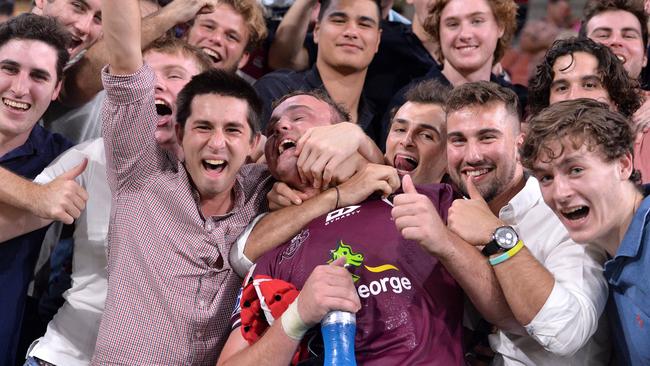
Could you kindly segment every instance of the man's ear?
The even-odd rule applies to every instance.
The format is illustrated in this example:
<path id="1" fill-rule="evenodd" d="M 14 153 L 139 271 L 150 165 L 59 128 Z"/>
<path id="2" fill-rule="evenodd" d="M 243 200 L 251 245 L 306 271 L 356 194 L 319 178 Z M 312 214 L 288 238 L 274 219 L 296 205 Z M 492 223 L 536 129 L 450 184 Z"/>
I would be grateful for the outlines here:
<path id="1" fill-rule="evenodd" d="M 179 145 L 182 145 L 182 142 L 184 134 L 184 128 L 178 123 L 174 123 L 175 130 L 178 140 Z"/>
<path id="2" fill-rule="evenodd" d="M 248 155 L 251 162 L 257 162 L 260 158 L 264 156 L 264 148 L 266 140 L 265 136 L 258 132 L 252 138 L 250 145 L 250 151 Z"/>
<path id="3" fill-rule="evenodd" d="M 237 69 L 241 69 L 246 65 L 249 60 L 250 54 L 249 52 L 245 51 L 242 55 L 242 56 L 238 63 L 237 68 Z"/>
<path id="4" fill-rule="evenodd" d="M 56 85 L 52 94 L 51 100 L 53 101 L 57 99 L 60 93 L 62 86 L 62 80 L 59 80 Z"/>
<path id="5" fill-rule="evenodd" d="M 34 7 L 32 10 L 32 12 L 38 15 L 43 15 L 43 13 L 44 1 L 47 1 L 45 0 L 34 0 Z"/>
<path id="6" fill-rule="evenodd" d="M 317 22 L 316 23 L 312 32 L 312 37 L 315 44 L 318 44 L 319 40 L 320 22 L 321 21 Z"/>
<path id="7" fill-rule="evenodd" d="M 628 180 L 634 170 L 632 153 L 628 151 L 625 154 L 618 158 L 618 168 L 621 180 L 624 181 Z"/>

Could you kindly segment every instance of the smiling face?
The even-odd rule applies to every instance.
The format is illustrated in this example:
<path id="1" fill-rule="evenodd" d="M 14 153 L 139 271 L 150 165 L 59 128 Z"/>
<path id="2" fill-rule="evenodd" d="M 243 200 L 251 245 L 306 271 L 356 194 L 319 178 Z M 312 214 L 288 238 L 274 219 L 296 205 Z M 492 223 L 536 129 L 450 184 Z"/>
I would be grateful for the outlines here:
<path id="1" fill-rule="evenodd" d="M 619 234 L 621 219 L 628 216 L 630 212 L 620 212 L 624 210 L 629 211 L 629 206 L 620 203 L 625 202 L 622 186 L 629 183 L 628 179 L 632 171 L 632 159 L 629 153 L 612 161 L 606 161 L 602 152 L 597 150 L 590 150 L 583 143 L 579 148 L 567 136 L 561 140 L 551 142 L 549 146 L 555 158 L 551 161 L 545 152 L 533 163 L 533 173 L 540 183 L 541 192 L 547 205 L 554 211 L 568 231 L 573 240 L 580 243 L 595 243 L 604 246 L 612 244 L 605 242 Z"/>
<path id="2" fill-rule="evenodd" d="M 550 88 L 549 105 L 564 100 L 571 100 L 581 98 L 587 98 L 596 100 L 615 107 L 607 91 L 604 87 L 598 69 L 598 61 L 595 56 L 585 52 L 574 52 L 557 58 L 552 68 L 554 77 Z"/>
<path id="3" fill-rule="evenodd" d="M 248 105 L 246 101 L 232 97 L 213 94 L 200 94 L 193 98 L 191 104 L 191 115 L 187 118 L 184 128 L 178 127 L 178 133 L 185 158 L 185 166 L 199 194 L 202 202 L 223 197 L 230 194 L 237 174 L 240 168 L 259 142 L 259 135 L 253 137 L 253 133 L 248 123 Z"/>
<path id="4" fill-rule="evenodd" d="M 447 154 L 448 164 L 447 171 L 454 183 L 467 195 L 466 180 L 471 176 L 475 185 L 483 197 L 488 202 L 499 196 L 508 195 L 523 175 L 523 169 L 518 160 L 517 149 L 522 140 L 522 136 L 517 127 L 519 122 L 518 117 L 508 112 L 503 103 L 495 102 L 480 106 L 469 106 L 447 114 Z"/>
<path id="5" fill-rule="evenodd" d="M 646 49 L 643 44 L 641 26 L 637 17 L 631 13 L 623 10 L 610 10 L 598 14 L 592 17 L 586 25 L 586 30 L 587 36 L 595 41 L 605 45 L 610 48 L 615 55 L 621 60 L 629 76 L 634 79 L 638 78 L 642 69 L 647 64 Z"/>
<path id="6" fill-rule="evenodd" d="M 58 95 L 60 84 L 57 80 L 56 68 L 57 58 L 57 52 L 53 47 L 41 41 L 13 39 L 0 47 L 0 96 L 2 100 L 0 107 L 0 134 L 7 145 L 9 140 L 13 139 L 19 146 L 27 139 L 33 127 L 43 114 L 50 104 Z"/>
<path id="7" fill-rule="evenodd" d="M 313 127 L 331 125 L 333 120 L 332 109 L 327 103 L 309 95 L 296 95 L 285 100 L 274 109 L 270 118 L 268 130 L 268 137 L 265 147 L 265 156 L 271 173 L 276 179 L 280 180 L 297 189 L 303 187 L 297 171 L 296 164 L 298 158 L 295 154 L 295 147 L 297 142 L 307 130 Z"/>
<path id="8" fill-rule="evenodd" d="M 442 11 L 439 28 L 441 49 L 444 59 L 444 67 L 452 67 L 460 73 L 465 74 L 491 69 L 498 40 L 504 33 L 503 28 L 499 26 L 489 5 L 485 0 L 474 1 L 470 7 L 465 0 L 451 0 Z"/>
<path id="9" fill-rule="evenodd" d="M 320 68 L 324 65 L 347 72 L 361 71 L 367 68 L 378 49 L 380 38 L 378 6 L 371 0 L 333 0 L 323 16 L 322 20 L 317 23 L 314 32 L 314 40 L 318 45 L 317 64 Z"/>
<path id="10" fill-rule="evenodd" d="M 446 171 L 446 153 L 445 114 L 440 105 L 406 102 L 395 114 L 386 142 L 386 163 L 396 168 L 401 177 L 408 173 L 416 184 L 422 184 L 439 183 Z"/>
<path id="11" fill-rule="evenodd" d="M 151 50 L 144 55 L 144 60 L 148 65 L 152 67 L 156 75 L 155 98 L 156 108 L 158 115 L 157 129 L 155 133 L 156 140 L 160 143 L 165 143 L 174 137 L 175 131 L 172 125 L 172 119 L 176 112 L 176 100 L 179 92 L 190 80 L 193 76 L 200 73 L 200 68 L 193 59 L 180 53 L 170 54 Z"/>
<path id="12" fill-rule="evenodd" d="M 248 28 L 244 19 L 241 14 L 237 13 L 233 7 L 227 4 L 220 4 L 215 7 L 215 11 L 207 14 L 202 14 L 197 16 L 192 26 L 188 31 L 187 40 L 190 44 L 201 48 L 211 59 L 215 68 L 222 69 L 230 72 L 234 72 L 245 65 L 248 60 L 249 53 L 245 51 L 250 36 Z"/>
<path id="13" fill-rule="evenodd" d="M 86 49 L 96 41 L 101 36 L 102 30 L 101 0 L 36 0 L 34 12 L 40 15 L 49 16 L 54 18 L 69 31 L 72 37 L 72 41 L 68 50 L 72 58 L 82 50 Z"/>

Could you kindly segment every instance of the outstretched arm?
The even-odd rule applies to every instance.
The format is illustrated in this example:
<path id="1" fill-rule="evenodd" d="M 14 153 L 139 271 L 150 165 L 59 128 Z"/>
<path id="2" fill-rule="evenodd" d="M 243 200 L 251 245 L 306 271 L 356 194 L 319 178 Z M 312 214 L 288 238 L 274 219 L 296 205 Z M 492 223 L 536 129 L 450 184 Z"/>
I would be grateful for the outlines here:
<path id="1" fill-rule="evenodd" d="M 309 58 L 307 50 L 303 46 L 303 44 L 307 33 L 312 10 L 319 4 L 316 0 L 296 0 L 292 5 L 283 18 L 277 29 L 274 39 L 269 51 L 269 66 L 273 69 L 287 68 L 298 71 L 306 70 L 309 66 Z"/>
<path id="2" fill-rule="evenodd" d="M 290 206 L 270 213 L 260 220 L 249 236 L 244 251 L 245 256 L 253 262 L 268 251 L 287 241 L 296 234 L 313 219 L 337 208 L 345 207 L 362 201 L 375 192 L 380 191 L 386 196 L 399 187 L 399 178 L 394 168 L 382 165 L 369 164 L 344 183 L 338 186 L 338 199 L 336 188 L 329 189 L 297 206 Z"/>
<path id="3" fill-rule="evenodd" d="M 458 236 L 448 231 L 429 198 L 417 192 L 408 174 L 402 179 L 403 194 L 398 195 L 393 199 L 394 206 L 392 213 L 396 226 L 404 238 L 416 241 L 425 249 L 434 256 L 438 258 L 463 289 L 479 312 L 491 323 L 503 329 L 525 335 L 523 328 L 517 324 L 502 293 L 497 280 L 485 257 L 473 246 L 465 242 Z"/>
<path id="4" fill-rule="evenodd" d="M 109 72 L 114 75 L 127 75 L 135 73 L 143 64 L 141 48 L 142 41 L 140 36 L 141 22 L 139 5 L 137 0 L 113 0 L 103 2 L 102 6 L 104 39 L 106 44 L 107 49 L 111 50 L 108 55 Z"/>
<path id="5" fill-rule="evenodd" d="M 89 48 L 82 58 L 66 72 L 60 99 L 64 104 L 73 107 L 81 106 L 91 100 L 103 87 L 101 79 L 101 70 L 109 61 L 112 50 L 107 43 L 106 38 L 102 38 Z M 155 13 L 148 16 L 142 20 L 142 27 L 139 38 L 141 47 L 146 47 L 155 40 L 159 38 L 176 25 L 187 22 L 194 18 L 201 10 L 215 2 L 217 0 L 175 0 Z M 106 10 L 103 10 L 104 33 L 106 33 Z M 117 6 L 117 2 L 105 1 L 112 6 Z"/>

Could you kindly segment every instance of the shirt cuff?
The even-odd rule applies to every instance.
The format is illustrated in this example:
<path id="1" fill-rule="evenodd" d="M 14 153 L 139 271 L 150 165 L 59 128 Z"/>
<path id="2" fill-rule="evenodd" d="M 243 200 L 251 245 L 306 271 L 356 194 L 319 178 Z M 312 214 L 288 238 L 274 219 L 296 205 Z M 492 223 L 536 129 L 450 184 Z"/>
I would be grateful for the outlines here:
<path id="1" fill-rule="evenodd" d="M 555 354 L 571 354 L 584 344 L 585 339 L 578 335 L 592 325 L 588 324 L 582 324 L 579 322 L 584 322 L 584 318 L 580 315 L 586 305 L 582 303 L 562 285 L 555 281 L 552 291 L 544 305 L 530 323 L 524 327 L 528 334 L 547 350 Z"/>
<path id="2" fill-rule="evenodd" d="M 238 237 L 229 254 L 229 258 L 230 264 L 234 271 L 242 278 L 246 275 L 253 264 L 244 254 L 244 250 L 248 239 L 253 229 L 262 217 L 266 216 L 266 213 L 262 213 L 255 218 L 246 228 L 242 234 Z"/>
<path id="3" fill-rule="evenodd" d="M 153 90 L 156 78 L 153 70 L 148 64 L 143 64 L 135 73 L 126 75 L 114 75 L 109 73 L 109 65 L 104 66 L 101 75 L 103 84 L 107 94 L 107 100 L 116 105 L 132 104 L 137 101 L 148 96 Z"/>

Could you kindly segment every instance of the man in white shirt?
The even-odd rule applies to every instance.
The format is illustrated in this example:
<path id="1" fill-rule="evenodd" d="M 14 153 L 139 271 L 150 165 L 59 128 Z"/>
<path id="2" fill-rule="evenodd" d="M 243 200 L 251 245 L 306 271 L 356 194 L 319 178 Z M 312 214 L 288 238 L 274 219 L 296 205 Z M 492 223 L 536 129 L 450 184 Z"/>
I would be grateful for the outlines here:
<path id="1" fill-rule="evenodd" d="M 396 196 L 393 216 L 398 227 L 406 238 L 419 241 L 432 254 L 452 264 L 451 273 L 458 269 L 484 267 L 489 275 L 474 280 L 486 282 L 497 280 L 518 325 L 509 330 L 501 329 L 488 337 L 495 354 L 494 365 L 591 365 L 606 364 L 609 360 L 609 347 L 600 338 L 599 319 L 606 303 L 607 289 L 602 273 L 603 252 L 593 247 L 575 243 L 570 239 L 566 230 L 543 201 L 538 183 L 533 177 L 527 177 L 519 161 L 517 148 L 522 143 L 517 97 L 513 92 L 488 82 L 477 82 L 462 85 L 453 90 L 447 103 L 447 173 L 468 199 L 455 201 L 449 211 L 448 232 L 438 217 L 417 208 L 423 206 L 423 196 L 413 193 Z M 450 243 L 441 246 L 440 235 L 448 235 Z M 484 247 L 483 256 L 471 246 Z"/>

